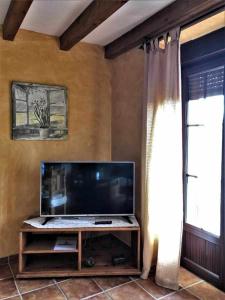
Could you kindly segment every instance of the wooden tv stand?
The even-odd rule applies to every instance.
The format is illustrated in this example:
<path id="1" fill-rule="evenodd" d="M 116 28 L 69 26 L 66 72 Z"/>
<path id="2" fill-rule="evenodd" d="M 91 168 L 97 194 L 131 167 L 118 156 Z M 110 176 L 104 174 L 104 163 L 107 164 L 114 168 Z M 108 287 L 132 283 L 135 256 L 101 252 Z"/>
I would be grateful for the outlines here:
<path id="1" fill-rule="evenodd" d="M 122 275 L 140 275 L 140 227 L 136 226 L 118 227 L 88 227 L 66 228 L 36 228 L 25 223 L 20 230 L 19 239 L 19 271 L 17 278 L 61 277 L 82 276 Z M 69 250 L 54 250 L 55 241 L 57 236 L 67 236 L 68 234 L 77 240 L 77 248 Z M 112 263 L 112 256 L 119 256 L 124 255 L 127 259 L 126 263 L 114 266 Z M 126 232 L 130 238 L 130 246 L 129 246 L 116 237 L 117 233 Z M 96 266 L 90 267 L 85 266 L 85 259 L 90 256 L 94 258 Z M 105 233 L 108 235 L 101 235 Z M 102 234 L 98 235 L 97 232 Z"/>

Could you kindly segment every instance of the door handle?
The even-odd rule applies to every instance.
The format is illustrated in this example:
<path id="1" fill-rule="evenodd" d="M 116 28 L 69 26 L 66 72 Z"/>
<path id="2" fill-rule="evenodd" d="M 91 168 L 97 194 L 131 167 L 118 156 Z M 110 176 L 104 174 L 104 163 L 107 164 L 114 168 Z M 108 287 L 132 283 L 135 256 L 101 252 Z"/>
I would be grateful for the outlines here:
<path id="1" fill-rule="evenodd" d="M 187 177 L 198 178 L 198 176 L 189 174 L 186 174 Z"/>

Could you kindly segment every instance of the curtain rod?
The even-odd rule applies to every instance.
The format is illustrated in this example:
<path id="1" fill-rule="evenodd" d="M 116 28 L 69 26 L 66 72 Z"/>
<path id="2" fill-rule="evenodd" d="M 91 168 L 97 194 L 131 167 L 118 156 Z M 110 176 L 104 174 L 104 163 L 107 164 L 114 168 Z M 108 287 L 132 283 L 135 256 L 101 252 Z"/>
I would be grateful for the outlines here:
<path id="1" fill-rule="evenodd" d="M 224 11 L 225 9 L 225 5 L 217 9 L 216 9 L 205 15 L 203 15 L 188 23 L 181 26 L 180 29 L 180 33 L 183 30 L 188 28 L 205 20 L 210 18 L 211 17 Z M 153 39 L 155 38 L 153 37 L 145 37 L 143 41 L 138 48 L 139 49 L 144 49 L 144 44 L 148 44 L 152 38 Z M 164 38 L 160 37 L 162 36 L 166 33 L 165 32 L 159 35 L 158 35 L 160 41 Z M 168 33 L 171 29 L 167 31 Z M 157 36 L 155 37 L 156 39 L 157 37 Z"/>

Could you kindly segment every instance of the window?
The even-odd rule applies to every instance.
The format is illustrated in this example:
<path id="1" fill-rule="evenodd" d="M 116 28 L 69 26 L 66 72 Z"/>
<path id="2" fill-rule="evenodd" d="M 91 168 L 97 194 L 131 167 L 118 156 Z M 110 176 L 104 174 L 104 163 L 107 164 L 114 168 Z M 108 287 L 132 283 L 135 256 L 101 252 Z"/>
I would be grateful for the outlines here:
<path id="1" fill-rule="evenodd" d="M 187 135 L 186 172 L 186 223 L 198 227 L 218 236 L 220 235 L 220 225 L 221 185 L 222 146 L 223 136 L 224 100 L 224 65 L 219 67 L 195 73 L 189 74 L 187 78 L 188 91 L 187 114 L 186 131 Z"/>

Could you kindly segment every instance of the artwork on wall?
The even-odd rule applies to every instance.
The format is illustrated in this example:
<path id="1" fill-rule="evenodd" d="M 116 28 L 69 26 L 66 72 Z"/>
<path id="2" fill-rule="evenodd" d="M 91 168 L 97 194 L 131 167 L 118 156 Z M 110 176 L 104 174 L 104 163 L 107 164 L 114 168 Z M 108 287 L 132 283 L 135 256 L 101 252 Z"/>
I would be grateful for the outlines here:
<path id="1" fill-rule="evenodd" d="M 12 133 L 13 139 L 20 140 L 62 140 L 66 138 L 68 134 L 67 115 L 67 89 L 62 86 L 47 85 L 21 82 L 12 82 L 12 107 L 13 111 L 12 122 Z"/>

